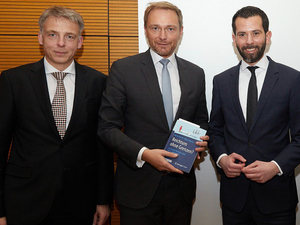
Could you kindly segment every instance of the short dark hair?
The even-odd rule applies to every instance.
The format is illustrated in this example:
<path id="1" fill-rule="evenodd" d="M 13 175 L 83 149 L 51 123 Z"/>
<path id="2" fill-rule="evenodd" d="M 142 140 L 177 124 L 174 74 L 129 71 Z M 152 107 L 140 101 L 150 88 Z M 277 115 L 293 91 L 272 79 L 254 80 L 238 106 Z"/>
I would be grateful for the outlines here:
<path id="1" fill-rule="evenodd" d="M 233 33 L 236 34 L 236 26 L 235 22 L 238 17 L 247 18 L 255 16 L 260 16 L 262 20 L 262 25 L 265 33 L 267 33 L 269 30 L 269 21 L 267 16 L 264 11 L 263 11 L 257 7 L 251 6 L 246 6 L 248 7 L 244 7 L 237 11 L 235 15 L 233 16 L 232 21 L 232 25 Z"/>

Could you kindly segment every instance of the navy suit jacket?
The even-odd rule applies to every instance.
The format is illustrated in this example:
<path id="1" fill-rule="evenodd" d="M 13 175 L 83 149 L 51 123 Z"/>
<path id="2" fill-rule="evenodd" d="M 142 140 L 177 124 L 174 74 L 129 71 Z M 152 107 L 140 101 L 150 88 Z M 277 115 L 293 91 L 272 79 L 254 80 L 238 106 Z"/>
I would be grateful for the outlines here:
<path id="1" fill-rule="evenodd" d="M 162 173 L 146 162 L 141 169 L 136 166 L 136 162 L 139 151 L 144 146 L 150 149 L 163 149 L 166 143 L 170 133 L 164 109 L 163 101 L 159 85 L 155 68 L 149 51 L 119 60 L 113 63 L 111 73 L 108 78 L 106 88 L 103 94 L 100 116 L 99 134 L 103 142 L 118 154 L 119 158 L 115 178 L 115 194 L 116 200 L 121 204 L 133 208 L 142 208 L 148 205 L 153 197 L 158 187 Z M 177 113 L 174 121 L 180 118 L 199 124 L 202 128 L 207 128 L 207 121 L 208 117 L 207 112 L 205 94 L 205 80 L 204 71 L 199 67 L 191 63 L 180 58 L 176 57 L 180 79 L 181 97 Z M 195 191 L 196 183 L 193 169 L 192 172 L 179 176 L 179 184 L 187 202 L 191 203 L 195 196 Z M 119 130 L 124 126 L 124 133 Z"/>
<path id="2" fill-rule="evenodd" d="M 76 72 L 74 104 L 70 122 L 63 140 L 59 136 L 52 113 L 45 72 L 43 59 L 36 63 L 29 64 L 2 72 L 0 79 L 0 185 L 0 217 L 6 216 L 9 224 L 36 224 L 42 221 L 49 213 L 55 197 L 58 193 L 64 196 L 58 200 L 63 215 L 75 218 L 81 218 L 95 212 L 96 204 L 111 204 L 112 198 L 113 162 L 111 153 L 104 148 L 97 136 L 97 122 L 102 92 L 107 76 L 91 68 L 75 63 Z M 8 162 L 6 157 L 12 140 L 11 152 Z"/>
<path id="3" fill-rule="evenodd" d="M 243 175 L 235 178 L 228 178 L 221 169 L 221 180 L 220 197 L 223 204 L 238 212 L 242 210 L 245 205 L 248 192 L 250 186 L 258 208 L 264 213 L 272 213 L 289 209 L 294 208 L 298 202 L 294 171 L 300 161 L 300 73 L 292 68 L 276 63 L 269 58 L 269 65 L 259 99 L 257 107 L 250 131 L 248 132 L 246 124 L 239 101 L 239 72 L 240 64 L 214 77 L 213 86 L 213 93 L 212 108 L 209 126 L 208 135 L 210 136 L 209 147 L 211 155 L 216 162 L 222 153 L 229 154 L 235 152 L 241 155 L 247 160 L 246 165 L 250 164 L 257 160 L 268 162 L 274 159 L 283 171 L 282 177 L 277 175 L 265 183 L 261 184 L 251 181 Z M 291 135 L 290 141 L 289 131 Z"/>

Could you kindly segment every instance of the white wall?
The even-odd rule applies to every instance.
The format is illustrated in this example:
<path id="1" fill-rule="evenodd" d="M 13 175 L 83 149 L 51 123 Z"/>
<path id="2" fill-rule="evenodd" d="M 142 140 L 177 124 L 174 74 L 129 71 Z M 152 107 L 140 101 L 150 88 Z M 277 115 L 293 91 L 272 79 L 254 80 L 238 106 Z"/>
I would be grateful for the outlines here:
<path id="1" fill-rule="evenodd" d="M 273 34 L 270 47 L 267 54 L 275 61 L 285 64 L 300 70 L 300 15 L 299 11 L 300 5 L 300 0 L 288 0 L 284 1 L 280 0 L 211 0 L 207 1 L 191 0 L 170 0 L 170 2 L 178 6 L 182 11 L 183 15 L 184 35 L 180 46 L 177 55 L 190 61 L 205 69 L 206 77 L 206 88 L 208 107 L 209 112 L 211 107 L 212 79 L 215 75 L 237 64 L 239 60 L 233 47 L 231 35 L 232 35 L 231 22 L 232 17 L 238 9 L 248 5 L 256 6 L 265 11 L 269 18 L 270 24 L 270 29 Z M 219 197 L 219 182 L 209 154 L 206 154 L 196 169 L 197 183 L 197 197 L 194 205 L 192 219 L 192 225 L 217 225 L 222 224 L 221 217 L 221 211 Z M 143 28 L 143 16 L 147 3 L 152 0 L 138 0 L 139 6 L 139 33 L 140 53 L 148 49 Z M 300 185 L 300 166 L 296 171 L 299 197 Z M 297 217 L 297 225 L 300 225 L 300 213 L 298 210 Z"/>

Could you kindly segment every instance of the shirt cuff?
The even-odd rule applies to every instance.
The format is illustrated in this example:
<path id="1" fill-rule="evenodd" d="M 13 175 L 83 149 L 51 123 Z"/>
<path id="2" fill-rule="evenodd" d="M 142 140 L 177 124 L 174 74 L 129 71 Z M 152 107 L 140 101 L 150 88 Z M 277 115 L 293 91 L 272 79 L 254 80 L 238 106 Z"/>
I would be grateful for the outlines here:
<path id="1" fill-rule="evenodd" d="M 224 153 L 220 155 L 216 163 L 217 166 L 222 169 L 223 168 L 219 165 L 219 161 L 220 161 L 222 157 L 227 156 L 227 155 L 228 154 Z"/>
<path id="2" fill-rule="evenodd" d="M 275 163 L 275 164 L 278 168 L 280 172 L 276 175 L 280 176 L 284 174 L 283 173 L 281 169 L 281 168 L 276 161 L 272 160 L 271 162 Z"/>
<path id="3" fill-rule="evenodd" d="M 144 165 L 145 161 L 142 160 L 142 155 L 145 150 L 149 148 L 143 147 L 142 147 L 139 152 L 137 158 L 136 165 L 139 169 L 140 168 Z"/>

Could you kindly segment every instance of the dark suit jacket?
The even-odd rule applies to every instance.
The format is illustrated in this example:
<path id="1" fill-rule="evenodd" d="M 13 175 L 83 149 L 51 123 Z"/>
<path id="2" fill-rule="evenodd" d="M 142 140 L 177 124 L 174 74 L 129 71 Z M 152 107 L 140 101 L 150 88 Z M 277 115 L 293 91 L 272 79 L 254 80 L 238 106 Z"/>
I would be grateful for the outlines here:
<path id="1" fill-rule="evenodd" d="M 76 218 L 87 216 L 87 213 L 95 212 L 96 204 L 109 204 L 112 200 L 112 181 L 113 173 L 112 154 L 103 147 L 97 136 L 97 123 L 102 91 L 105 82 L 106 76 L 95 70 L 76 63 L 76 74 L 74 104 L 70 122 L 63 141 L 59 136 L 52 113 L 48 91 L 43 59 L 36 63 L 22 66 L 2 72 L 0 79 L 0 180 L 1 187 L 0 192 L 0 217 L 6 216 L 9 223 L 16 224 L 35 224 L 42 221 L 50 211 L 55 196 L 61 194 L 63 198 L 58 199 L 62 214 Z M 12 138 L 12 148 L 8 163 L 6 162 L 9 149 Z"/>
<path id="2" fill-rule="evenodd" d="M 164 109 L 162 97 L 154 65 L 149 51 L 119 60 L 113 63 L 110 76 L 108 77 L 106 89 L 103 94 L 102 102 L 102 106 L 100 110 L 100 123 L 99 134 L 104 143 L 106 144 L 119 155 L 118 165 L 115 177 L 115 197 L 120 204 L 133 208 L 142 208 L 148 205 L 153 197 L 161 179 L 162 173 L 146 162 L 142 168 L 137 168 L 136 163 L 138 153 L 143 146 L 150 149 L 157 148 L 163 149 L 170 133 Z M 180 58 L 176 57 L 178 66 L 180 81 L 181 92 L 181 97 L 178 110 L 175 119 L 182 118 L 200 124 L 203 128 L 207 127 L 207 114 L 205 94 L 205 79 L 203 70 L 197 66 Z M 194 170 L 179 177 L 181 187 L 187 202 L 191 203 L 195 196 L 195 184 L 196 186 Z M 119 130 L 124 126 L 124 134 Z"/>
<path id="3" fill-rule="evenodd" d="M 240 64 L 214 77 L 212 108 L 208 133 L 210 137 L 209 146 L 212 157 L 216 161 L 220 155 L 224 153 L 228 154 L 235 152 L 241 155 L 247 160 L 246 165 L 250 164 L 257 160 L 269 162 L 274 159 L 281 168 L 283 172 L 283 176 L 276 176 L 264 184 L 260 184 L 249 180 L 243 174 L 236 178 L 229 178 L 221 171 L 221 202 L 225 205 L 238 212 L 242 210 L 246 202 L 248 191 L 250 186 L 258 207 L 262 212 L 267 214 L 294 208 L 298 202 L 297 193 L 295 182 L 294 170 L 300 161 L 300 76 L 299 72 L 293 69 L 274 62 L 269 58 L 269 65 L 259 100 L 256 112 L 253 120 L 251 129 L 248 133 L 247 128 L 240 104 L 239 99 L 238 85 Z M 291 133 L 291 142 L 289 136 L 289 130 Z"/>

